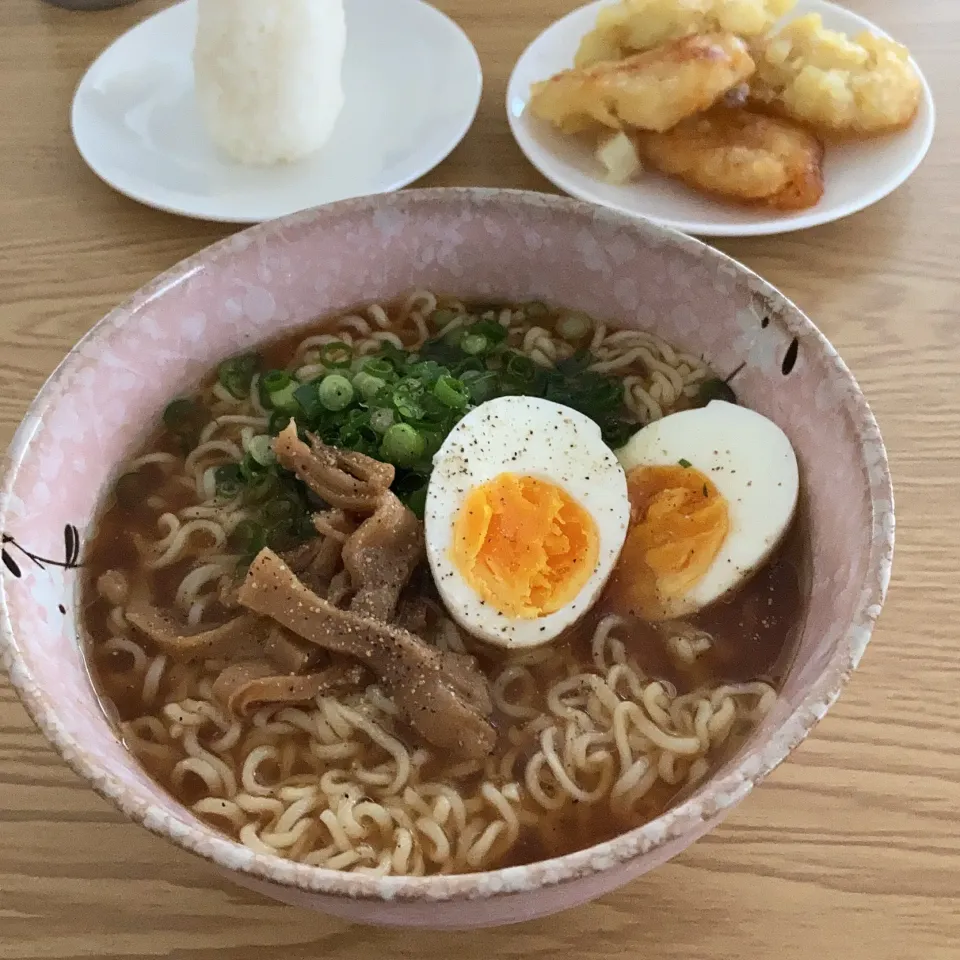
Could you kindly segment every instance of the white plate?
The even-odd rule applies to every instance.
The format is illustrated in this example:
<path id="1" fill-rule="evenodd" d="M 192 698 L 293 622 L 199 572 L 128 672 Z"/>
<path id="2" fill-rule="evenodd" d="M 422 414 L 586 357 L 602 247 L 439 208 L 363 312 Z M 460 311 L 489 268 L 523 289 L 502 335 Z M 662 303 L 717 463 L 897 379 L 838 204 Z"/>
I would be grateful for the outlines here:
<path id="1" fill-rule="evenodd" d="M 555 130 L 551 125 L 534 117 L 526 109 L 531 84 L 570 67 L 581 37 L 593 28 L 598 10 L 609 2 L 602 0 L 571 12 L 542 33 L 520 56 L 508 84 L 507 111 L 512 131 L 523 153 L 544 176 L 567 193 L 629 214 L 643 216 L 691 234 L 703 236 L 742 236 L 776 234 L 802 229 L 839 219 L 866 208 L 898 188 L 917 168 L 931 144 L 936 116 L 930 88 L 923 77 L 923 98 L 916 121 L 904 132 L 858 143 L 828 146 L 824 166 L 825 194 L 816 207 L 790 214 L 725 204 L 698 194 L 684 185 L 654 173 L 645 173 L 640 180 L 624 185 L 611 185 L 603 181 L 602 167 L 584 144 Z M 883 35 L 883 31 L 856 14 L 823 0 L 799 0 L 789 19 L 808 13 L 820 13 L 827 27 L 854 34 L 866 29 Z"/>
<path id="2" fill-rule="evenodd" d="M 463 31 L 446 16 L 420 0 L 345 0 L 347 39 L 343 76 L 345 103 L 330 141 L 316 154 L 297 163 L 266 168 L 245 167 L 220 156 L 207 138 L 194 102 L 192 52 L 196 18 L 196 0 L 186 0 L 138 24 L 109 47 L 90 68 L 77 89 L 72 108 L 72 133 L 82 157 L 97 175 L 120 192 L 152 207 L 196 218 L 239 223 L 257 222 L 341 199 L 398 189 L 428 172 L 451 152 L 471 126 L 480 100 L 482 75 L 476 51 Z"/>

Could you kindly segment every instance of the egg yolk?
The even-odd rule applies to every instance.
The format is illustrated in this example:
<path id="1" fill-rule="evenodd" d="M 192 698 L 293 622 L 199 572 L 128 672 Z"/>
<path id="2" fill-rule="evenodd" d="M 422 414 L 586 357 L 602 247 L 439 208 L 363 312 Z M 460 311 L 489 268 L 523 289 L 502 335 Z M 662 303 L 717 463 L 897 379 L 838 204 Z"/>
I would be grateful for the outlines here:
<path id="1" fill-rule="evenodd" d="M 683 595 L 705 574 L 716 557 L 729 531 L 728 504 L 707 476 L 690 466 L 637 466 L 627 474 L 631 519 L 625 543 L 613 575 L 610 595 L 614 604 L 646 620 L 657 621 L 668 617 L 665 602 Z"/>
<path id="2" fill-rule="evenodd" d="M 470 491 L 455 520 L 452 560 L 469 585 L 498 612 L 514 618 L 534 619 L 556 611 L 572 601 L 595 570 L 599 554 L 598 528 L 589 513 L 559 486 L 535 477 L 504 473 Z"/>

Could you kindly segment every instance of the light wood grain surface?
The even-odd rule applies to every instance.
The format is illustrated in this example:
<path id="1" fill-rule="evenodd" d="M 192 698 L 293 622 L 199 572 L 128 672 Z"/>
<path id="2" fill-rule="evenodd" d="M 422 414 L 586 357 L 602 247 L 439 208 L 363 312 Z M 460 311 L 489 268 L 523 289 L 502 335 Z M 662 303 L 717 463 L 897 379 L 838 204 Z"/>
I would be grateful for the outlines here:
<path id="1" fill-rule="evenodd" d="M 226 883 L 206 865 L 127 823 L 69 772 L 33 727 L 5 679 L 0 682 L 0 958 L 146 957 L 373 960 L 382 956 L 426 960 L 575 956 L 581 960 L 621 957 L 897 960 L 960 957 L 960 447 L 960 294 L 955 264 L 960 243 L 959 0 L 849 0 L 850 7 L 871 18 L 910 46 L 932 83 L 940 111 L 938 136 L 930 157 L 906 187 L 874 208 L 841 223 L 781 238 L 723 242 L 721 247 L 772 281 L 809 312 L 856 372 L 877 414 L 891 455 L 897 493 L 898 543 L 892 588 L 882 622 L 855 678 L 813 737 L 729 818 L 726 824 L 666 867 L 593 905 L 526 926 L 466 935 L 401 933 L 360 928 L 269 902 Z M 152 0 L 107 13 L 69 13 L 33 0 L 0 0 L 0 443 L 6 445 L 36 390 L 69 348 L 103 313 L 160 271 L 226 233 L 228 228 L 186 221 L 148 210 L 111 192 L 80 162 L 69 137 L 68 108 L 73 89 L 98 51 L 135 21 L 165 4 Z M 487 86 L 478 119 L 463 144 L 423 184 L 549 188 L 513 145 L 502 108 L 506 81 L 514 59 L 542 28 L 573 5 L 569 0 L 440 0 L 477 44 Z"/>

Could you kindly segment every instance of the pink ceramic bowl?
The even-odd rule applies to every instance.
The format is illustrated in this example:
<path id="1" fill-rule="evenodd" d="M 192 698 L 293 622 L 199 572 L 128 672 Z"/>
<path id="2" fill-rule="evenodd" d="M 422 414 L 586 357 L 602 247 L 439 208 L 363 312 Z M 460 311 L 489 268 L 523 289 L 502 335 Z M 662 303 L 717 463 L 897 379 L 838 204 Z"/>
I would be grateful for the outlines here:
<path id="1" fill-rule="evenodd" d="M 216 865 L 233 879 L 273 897 L 363 922 L 430 927 L 468 927 L 508 923 L 554 912 L 601 895 L 671 858 L 710 829 L 800 743 L 832 703 L 864 651 L 884 598 L 892 560 L 894 516 L 888 465 L 878 428 L 854 379 L 829 343 L 798 309 L 750 271 L 696 240 L 577 201 L 529 193 L 470 189 L 411 192 L 347 201 L 245 230 L 173 268 L 97 324 L 52 376 L 27 414 L 6 456 L 0 501 L 4 562 L 1 598 L 4 665 L 32 717 L 71 767 L 133 820 Z M 255 853 L 207 827 L 158 788 L 123 749 L 98 708 L 78 643 L 76 562 L 110 473 L 173 394 L 191 385 L 220 358 L 326 314 L 364 301 L 390 299 L 418 286 L 471 298 L 542 299 L 656 332 L 687 351 L 702 354 L 723 375 L 745 365 L 735 382 L 743 402 L 778 422 L 791 438 L 800 459 L 805 518 L 812 544 L 806 612 L 798 656 L 775 708 L 743 750 L 684 801 L 653 822 L 591 849 L 533 865 L 465 876 L 379 879 L 329 871 Z"/>

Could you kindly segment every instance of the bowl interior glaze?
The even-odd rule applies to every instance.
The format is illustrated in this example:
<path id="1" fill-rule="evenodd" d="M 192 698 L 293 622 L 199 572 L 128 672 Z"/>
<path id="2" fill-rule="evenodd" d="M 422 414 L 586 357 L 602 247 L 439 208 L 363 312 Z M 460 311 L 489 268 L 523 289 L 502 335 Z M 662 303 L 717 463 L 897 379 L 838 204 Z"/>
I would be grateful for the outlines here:
<path id="1" fill-rule="evenodd" d="M 861 656 L 882 604 L 893 554 L 893 502 L 885 454 L 878 429 L 855 381 L 831 346 L 800 311 L 751 272 L 696 240 L 575 201 L 522 192 L 467 189 L 418 191 L 348 201 L 260 226 L 235 235 L 175 267 L 98 323 L 50 378 L 26 416 L 6 457 L 0 499 L 5 564 L 0 595 L 4 664 L 33 718 L 71 766 L 131 818 L 274 896 L 366 921 L 433 926 L 477 926 L 531 917 L 587 900 L 664 861 L 705 832 L 793 749 L 826 711 Z M 78 641 L 76 562 L 111 474 L 174 394 L 193 385 L 219 359 L 327 314 L 367 301 L 388 299 L 423 287 L 467 298 L 540 299 L 659 334 L 677 347 L 704 356 L 722 377 L 739 370 L 733 382 L 742 401 L 779 423 L 797 449 L 810 542 L 809 593 L 799 650 L 776 707 L 744 748 L 689 797 L 653 822 L 589 850 L 529 866 L 459 877 L 377 879 L 321 870 L 254 853 L 199 822 L 144 774 L 105 721 L 91 687 Z"/>

